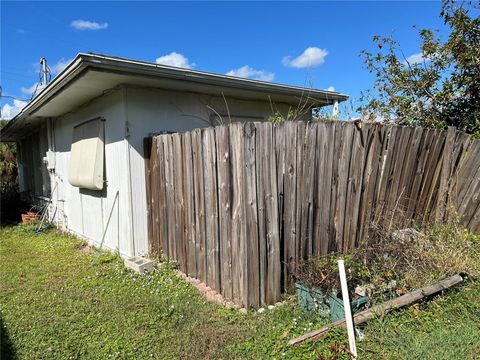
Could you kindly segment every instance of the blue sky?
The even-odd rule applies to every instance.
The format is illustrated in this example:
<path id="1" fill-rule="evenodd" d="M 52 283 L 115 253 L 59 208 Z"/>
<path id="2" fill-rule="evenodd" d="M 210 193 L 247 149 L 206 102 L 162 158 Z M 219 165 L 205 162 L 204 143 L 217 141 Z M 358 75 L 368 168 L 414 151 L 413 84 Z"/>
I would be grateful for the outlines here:
<path id="1" fill-rule="evenodd" d="M 359 55 L 362 49 L 373 50 L 372 35 L 394 35 L 407 56 L 419 54 L 419 39 L 413 25 L 423 28 L 437 28 L 445 31 L 439 15 L 441 3 L 429 1 L 379 2 L 346 1 L 316 2 L 137 2 L 116 1 L 102 2 L 13 2 L 1 1 L 1 85 L 3 93 L 20 99 L 29 99 L 38 79 L 39 58 L 45 57 L 54 73 L 60 71 L 66 62 L 80 52 L 94 52 L 153 62 L 155 61 L 223 74 L 227 73 L 295 85 L 307 85 L 322 89 L 333 88 L 337 91 L 350 95 L 353 100 L 358 99 L 359 92 L 372 87 L 373 78 L 365 68 Z M 24 103 L 9 98 L 1 97 L 2 117 L 12 116 Z"/>

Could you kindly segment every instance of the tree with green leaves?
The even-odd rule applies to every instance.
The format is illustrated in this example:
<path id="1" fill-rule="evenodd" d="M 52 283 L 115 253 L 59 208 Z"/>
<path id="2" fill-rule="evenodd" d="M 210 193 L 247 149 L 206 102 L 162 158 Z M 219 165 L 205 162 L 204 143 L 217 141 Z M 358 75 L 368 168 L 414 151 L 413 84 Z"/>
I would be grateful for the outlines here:
<path id="1" fill-rule="evenodd" d="M 18 173 L 16 155 L 16 145 L 13 143 L 0 143 L 0 222 L 3 223 L 8 218 L 16 215 L 18 209 L 21 205 L 18 191 Z M 0 129 L 8 122 L 4 120 L 0 120 Z"/>
<path id="2" fill-rule="evenodd" d="M 422 126 L 443 129 L 449 126 L 454 126 L 475 136 L 480 138 L 480 20 L 478 3 L 444 0 L 440 16 L 451 31 L 444 42 L 435 30 L 425 29 L 418 31 L 421 38 L 421 55 L 413 59 L 405 57 L 398 42 L 392 37 L 375 36 L 373 40 L 377 49 L 376 53 L 361 51 L 368 70 L 376 76 L 373 92 L 362 94 L 361 105 L 358 110 L 363 117 L 371 120 L 379 118 L 386 122 Z"/>

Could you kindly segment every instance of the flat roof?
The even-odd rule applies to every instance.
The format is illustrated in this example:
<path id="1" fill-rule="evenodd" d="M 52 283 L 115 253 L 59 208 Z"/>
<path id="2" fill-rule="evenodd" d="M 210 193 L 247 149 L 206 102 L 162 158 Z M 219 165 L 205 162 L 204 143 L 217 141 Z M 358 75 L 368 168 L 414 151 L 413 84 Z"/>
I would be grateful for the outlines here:
<path id="1" fill-rule="evenodd" d="M 302 101 L 312 107 L 324 106 L 347 100 L 348 96 L 337 92 L 294 86 L 212 73 L 104 55 L 91 53 L 79 53 L 50 83 L 11 120 L 0 131 L 1 141 L 13 141 L 22 135 L 27 120 L 40 120 L 46 118 L 60 116 L 85 103 L 101 95 L 107 90 L 114 88 L 120 85 L 128 85 L 184 91 L 221 96 L 279 102 L 297 105 Z"/>

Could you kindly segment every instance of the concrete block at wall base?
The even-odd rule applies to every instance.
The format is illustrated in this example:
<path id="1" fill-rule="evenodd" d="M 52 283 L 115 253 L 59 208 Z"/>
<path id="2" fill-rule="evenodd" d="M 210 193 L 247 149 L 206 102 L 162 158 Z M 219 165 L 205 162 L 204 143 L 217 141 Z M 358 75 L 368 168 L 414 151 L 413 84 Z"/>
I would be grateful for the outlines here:
<path id="1" fill-rule="evenodd" d="M 146 272 L 146 271 L 150 271 L 154 269 L 154 265 L 153 261 L 137 256 L 133 256 L 135 257 L 129 258 L 124 260 L 125 267 L 142 274 Z"/>

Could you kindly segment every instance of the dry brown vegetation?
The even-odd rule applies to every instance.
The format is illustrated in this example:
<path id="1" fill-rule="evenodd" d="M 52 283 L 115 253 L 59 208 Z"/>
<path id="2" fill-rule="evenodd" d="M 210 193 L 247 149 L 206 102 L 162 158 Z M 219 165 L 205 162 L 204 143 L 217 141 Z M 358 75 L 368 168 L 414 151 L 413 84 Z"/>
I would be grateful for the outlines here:
<path id="1" fill-rule="evenodd" d="M 466 274 L 474 279 L 480 275 L 480 236 L 474 234 L 453 222 L 448 224 L 433 224 L 425 225 L 420 229 L 409 228 L 397 231 L 388 231 L 380 225 L 373 226 L 369 229 L 368 238 L 359 248 L 342 255 L 334 254 L 306 261 L 297 265 L 296 278 L 304 284 L 335 292 L 340 289 L 337 262 L 338 258 L 344 258 L 346 263 L 349 286 L 353 289 L 357 286 L 363 286 L 370 297 L 371 302 L 375 303 L 434 282 L 445 277 L 458 273 Z"/>

